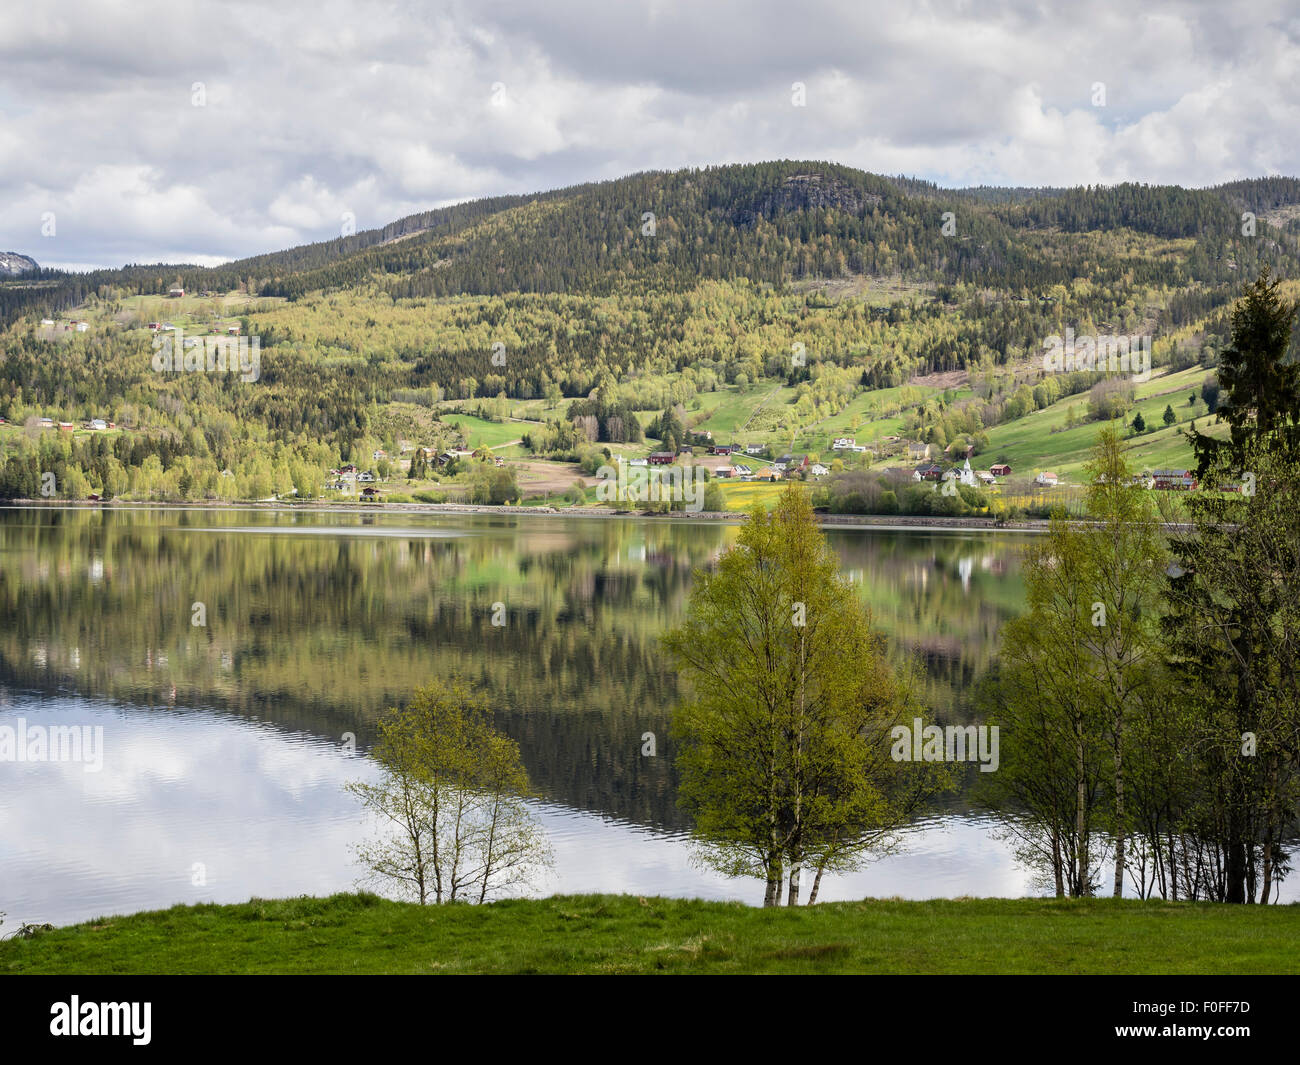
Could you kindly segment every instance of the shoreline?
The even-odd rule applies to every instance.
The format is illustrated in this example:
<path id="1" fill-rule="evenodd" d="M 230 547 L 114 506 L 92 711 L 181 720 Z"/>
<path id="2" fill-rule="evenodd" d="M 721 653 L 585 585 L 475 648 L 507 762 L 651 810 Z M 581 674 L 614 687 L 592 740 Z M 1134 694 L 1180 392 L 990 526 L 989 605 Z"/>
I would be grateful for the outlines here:
<path id="1" fill-rule="evenodd" d="M 600 507 L 569 508 L 477 505 L 444 503 L 368 503 L 255 501 L 245 502 L 213 501 L 161 502 L 46 500 L 14 500 L 0 504 L 0 509 L 71 510 L 99 509 L 125 511 L 260 511 L 273 513 L 414 514 L 433 516 L 444 514 L 486 515 L 500 517 L 531 516 L 677 522 L 743 523 L 747 515 L 739 511 L 654 514 Z M 983 517 L 947 517 L 912 515 L 815 514 L 821 526 L 865 530 L 908 530 L 936 532 L 960 530 L 1022 533 L 1047 531 L 1050 519 L 1032 518 L 1005 520 Z M 1162 524 L 1165 532 L 1189 531 L 1190 527 L 1183 524 Z"/>

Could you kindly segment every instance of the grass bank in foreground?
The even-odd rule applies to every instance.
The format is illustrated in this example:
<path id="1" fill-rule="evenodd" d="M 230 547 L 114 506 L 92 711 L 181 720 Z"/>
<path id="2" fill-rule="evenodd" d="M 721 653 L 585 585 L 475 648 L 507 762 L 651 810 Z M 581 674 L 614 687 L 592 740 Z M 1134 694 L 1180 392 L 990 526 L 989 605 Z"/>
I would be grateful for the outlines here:
<path id="1" fill-rule="evenodd" d="M 0 944 L 0 973 L 126 974 L 261 973 L 1125 973 L 1300 973 L 1300 905 L 1235 907 L 1150 901 L 1024 899 L 876 900 L 767 911 L 738 904 L 627 896 L 592 895 L 506 901 L 484 906 L 418 907 L 361 893 L 252 902 L 236 905 L 198 905 L 95 921 Z"/>

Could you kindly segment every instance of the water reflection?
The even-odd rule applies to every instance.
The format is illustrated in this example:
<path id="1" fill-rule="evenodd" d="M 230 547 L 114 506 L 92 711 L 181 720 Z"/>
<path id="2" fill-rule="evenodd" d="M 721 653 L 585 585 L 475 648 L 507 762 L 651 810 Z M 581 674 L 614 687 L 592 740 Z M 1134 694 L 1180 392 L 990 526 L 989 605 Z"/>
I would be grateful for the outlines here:
<path id="1" fill-rule="evenodd" d="M 559 856 L 554 891 L 615 889 L 746 898 L 748 889 L 690 868 L 682 839 L 668 727 L 678 685 L 658 646 L 658 635 L 683 614 L 694 570 L 710 564 L 738 533 L 734 525 L 558 518 L 183 511 L 2 510 L 0 514 L 0 683 L 10 695 L 0 714 L 93 715 L 109 723 L 107 768 L 88 782 L 63 767 L 0 767 L 0 815 L 4 825 L 0 909 L 35 908 L 60 919 L 184 901 L 337 890 L 354 885 L 348 849 L 357 818 L 340 784 L 367 764 L 342 753 L 342 737 L 351 731 L 366 748 L 377 715 L 430 677 L 457 672 L 489 693 L 502 728 L 519 741 Z M 967 715 L 970 687 L 992 658 L 997 630 L 1021 608 L 1016 537 L 983 533 L 834 529 L 831 539 L 895 653 L 924 663 L 922 700 L 953 720 Z M 946 820 L 918 827 L 911 851 L 825 890 L 825 895 L 1022 893 L 1022 881 L 985 826 L 951 811 Z M 642 733 L 659 737 L 659 757 L 640 756 Z M 194 604 L 203 603 L 207 624 L 192 625 Z M 503 604 L 506 626 L 490 624 L 496 603 Z M 196 863 L 205 870 L 206 884 L 194 885 Z"/>
<path id="2" fill-rule="evenodd" d="M 106 915 L 201 901 L 238 902 L 249 898 L 328 893 L 357 887 L 359 871 L 349 856 L 365 825 L 355 801 L 342 790 L 344 781 L 377 776 L 373 762 L 319 738 L 209 711 L 124 708 L 93 700 L 6 694 L 4 713 L 36 725 L 99 725 L 105 729 L 105 770 L 87 774 L 80 765 L 6 764 L 0 767 L 0 897 L 7 912 L 6 929 L 30 920 L 62 924 Z M 555 849 L 555 871 L 537 885 L 543 893 L 623 892 L 755 901 L 757 888 L 749 881 L 732 881 L 693 866 L 684 836 L 540 801 L 533 806 Z M 852 875 L 826 877 L 820 896 L 827 900 L 881 896 L 1022 895 L 1030 887 L 986 822 L 960 816 L 925 819 L 908 832 L 905 850 Z"/>

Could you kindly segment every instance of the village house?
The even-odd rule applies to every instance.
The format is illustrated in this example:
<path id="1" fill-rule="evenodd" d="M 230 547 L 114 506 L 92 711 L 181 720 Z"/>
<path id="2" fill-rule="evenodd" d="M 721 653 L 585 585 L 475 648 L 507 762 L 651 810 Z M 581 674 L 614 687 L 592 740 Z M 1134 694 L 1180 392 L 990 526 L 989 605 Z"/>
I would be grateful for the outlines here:
<path id="1" fill-rule="evenodd" d="M 996 477 L 1011 475 L 1012 470 L 1011 466 L 1007 464 L 995 464 L 990 467 L 990 473 Z"/>
<path id="2" fill-rule="evenodd" d="M 1189 470 L 1157 469 L 1152 472 L 1152 488 L 1162 490 L 1171 490 L 1188 491 L 1197 489 L 1198 483 L 1195 473 Z"/>
<path id="3" fill-rule="evenodd" d="M 907 441 L 905 445 L 907 452 L 908 459 L 912 461 L 918 461 L 929 460 L 932 456 L 932 445 L 925 443 L 914 441 Z"/>
<path id="4" fill-rule="evenodd" d="M 653 452 L 648 457 L 648 463 L 651 465 L 671 465 L 674 460 L 674 455 L 670 452 Z"/>
<path id="5" fill-rule="evenodd" d="M 179 286 L 174 286 L 169 289 L 168 294 L 168 298 L 179 298 L 185 296 L 185 291 L 183 287 Z"/>
<path id="6" fill-rule="evenodd" d="M 940 464 L 932 462 L 927 462 L 916 466 L 913 475 L 913 481 L 932 481 L 936 482 L 942 479 L 944 470 Z"/>
<path id="7" fill-rule="evenodd" d="M 712 445 L 710 454 L 724 456 L 729 456 L 738 449 L 737 445 Z"/>
<path id="8" fill-rule="evenodd" d="M 996 484 L 996 480 L 991 471 L 981 470 L 976 472 L 975 476 L 984 486 L 991 486 Z"/>
<path id="9" fill-rule="evenodd" d="M 820 478 L 825 476 L 830 472 L 830 468 L 820 463 L 813 463 L 810 467 L 810 472 L 814 478 Z"/>
<path id="10" fill-rule="evenodd" d="M 754 443 L 745 445 L 745 454 L 753 456 L 761 455 L 765 449 L 765 445 Z"/>
<path id="11" fill-rule="evenodd" d="M 1037 485 L 1044 486 L 1055 486 L 1059 483 L 1057 476 L 1054 472 L 1044 471 L 1037 474 L 1034 480 Z"/>

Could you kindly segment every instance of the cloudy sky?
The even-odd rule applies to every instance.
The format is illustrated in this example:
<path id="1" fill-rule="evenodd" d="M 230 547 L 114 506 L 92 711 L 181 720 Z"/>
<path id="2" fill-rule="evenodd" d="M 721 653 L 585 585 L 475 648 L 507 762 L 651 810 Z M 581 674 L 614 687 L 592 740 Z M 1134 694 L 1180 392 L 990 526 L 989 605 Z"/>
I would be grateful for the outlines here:
<path id="1" fill-rule="evenodd" d="M 1092 184 L 1130 180 L 1206 185 L 1240 177 L 1300 173 L 1300 6 L 1292 0 L 1251 0 L 1244 4 L 1127 0 L 898 3 L 892 0 L 485 0 L 474 3 L 374 3 L 363 0 L 276 0 L 272 3 L 43 0 L 0 9 L 0 247 L 62 267 L 165 261 L 215 262 L 336 236 L 349 216 L 363 230 L 422 209 L 486 195 L 539 190 L 644 170 L 782 158 L 823 158 L 877 172 L 913 174 L 945 184 Z"/>

